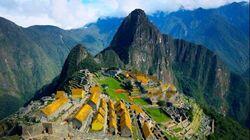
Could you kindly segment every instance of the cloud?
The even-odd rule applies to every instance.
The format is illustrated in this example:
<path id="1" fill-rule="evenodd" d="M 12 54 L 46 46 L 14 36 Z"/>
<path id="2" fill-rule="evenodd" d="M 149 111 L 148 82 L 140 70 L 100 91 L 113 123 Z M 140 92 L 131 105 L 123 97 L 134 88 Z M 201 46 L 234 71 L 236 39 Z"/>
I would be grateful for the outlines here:
<path id="1" fill-rule="evenodd" d="M 133 10 L 137 8 L 140 8 L 146 11 L 147 15 L 153 13 L 157 11 L 165 11 L 170 12 L 178 10 L 180 7 L 184 7 L 186 9 L 192 10 L 200 7 L 205 8 L 211 8 L 218 7 L 225 4 L 233 2 L 238 2 L 243 0 L 185 0 L 126 0 L 125 0 L 4 0 L 0 2 L 0 16 L 8 19 L 20 25 L 25 27 L 33 25 L 54 25 L 65 29 L 76 28 L 81 27 L 88 23 L 96 21 L 98 18 L 103 17 L 111 16 L 120 17 L 125 16 Z"/>

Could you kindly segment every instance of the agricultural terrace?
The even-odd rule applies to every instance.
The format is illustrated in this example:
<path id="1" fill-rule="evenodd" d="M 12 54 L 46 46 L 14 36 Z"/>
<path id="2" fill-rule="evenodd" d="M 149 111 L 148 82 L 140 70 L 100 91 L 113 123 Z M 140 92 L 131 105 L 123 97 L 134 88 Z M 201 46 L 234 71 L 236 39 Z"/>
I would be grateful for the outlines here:
<path id="1" fill-rule="evenodd" d="M 149 103 L 142 98 L 134 98 L 133 100 L 135 104 L 142 105 L 149 105 Z"/>
<path id="2" fill-rule="evenodd" d="M 170 120 L 172 120 L 159 108 L 144 108 L 144 109 L 153 119 L 154 120 L 158 123 L 161 123 L 166 122 Z"/>
<path id="3" fill-rule="evenodd" d="M 99 76 L 98 80 L 97 82 L 101 85 L 107 85 L 107 88 L 102 88 L 103 91 L 107 91 L 106 92 L 110 97 L 112 99 L 117 101 L 121 99 L 125 100 L 126 102 L 128 99 L 128 93 L 124 90 L 120 84 L 121 83 L 114 78 L 112 77 L 103 76 Z"/>

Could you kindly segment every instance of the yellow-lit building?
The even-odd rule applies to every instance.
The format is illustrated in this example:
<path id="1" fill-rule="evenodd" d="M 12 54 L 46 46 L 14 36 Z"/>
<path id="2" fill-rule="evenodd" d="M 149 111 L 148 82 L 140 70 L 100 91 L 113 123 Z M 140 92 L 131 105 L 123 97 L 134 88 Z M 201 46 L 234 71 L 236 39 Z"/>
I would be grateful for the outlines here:
<path id="1" fill-rule="evenodd" d="M 101 90 L 101 88 L 97 85 L 92 87 L 91 86 L 90 91 L 91 95 L 89 100 L 88 103 L 94 110 L 96 110 L 100 100 Z"/>
<path id="2" fill-rule="evenodd" d="M 126 108 L 125 104 L 121 101 L 120 101 L 116 103 L 116 111 L 118 115 L 121 115 L 122 111 L 124 111 Z"/>
<path id="3" fill-rule="evenodd" d="M 65 94 L 65 92 L 63 91 L 57 91 L 55 97 L 57 99 L 62 97 L 66 97 Z"/>
<path id="4" fill-rule="evenodd" d="M 117 109 L 120 115 L 120 124 L 121 132 L 121 136 L 127 137 L 131 137 L 132 135 L 132 127 L 130 115 L 128 110 L 127 109 L 125 104 L 121 101 L 119 103 L 118 101 Z"/>
<path id="5" fill-rule="evenodd" d="M 120 125 L 121 129 L 121 136 L 128 137 L 132 136 L 132 128 L 131 119 L 129 115 L 130 114 L 126 114 L 129 112 L 124 113 L 121 117 Z"/>
<path id="6" fill-rule="evenodd" d="M 117 116 L 116 116 L 114 104 L 112 100 L 109 100 L 109 107 L 108 122 L 109 120 L 108 124 L 109 130 L 110 133 L 115 135 L 117 132 Z"/>
<path id="7" fill-rule="evenodd" d="M 144 112 L 141 108 L 142 107 L 137 106 L 139 105 L 132 104 L 130 107 L 130 108 L 133 112 L 134 110 L 137 115 Z"/>
<path id="8" fill-rule="evenodd" d="M 177 92 L 177 88 L 172 84 L 162 84 L 161 86 L 162 92 L 173 92 L 173 93 Z"/>
<path id="9" fill-rule="evenodd" d="M 65 105 L 66 105 L 67 102 L 68 104 L 68 99 L 67 97 L 63 97 L 63 96 L 59 98 L 54 101 L 53 102 L 42 109 L 41 110 L 42 116 L 47 118 L 50 119 L 53 117 L 56 117 L 58 114 L 59 113 L 63 110 Z"/>
<path id="10" fill-rule="evenodd" d="M 100 105 L 105 111 L 107 107 L 107 103 L 103 97 L 101 100 L 101 105 Z"/>
<path id="11" fill-rule="evenodd" d="M 86 104 L 84 104 L 78 112 L 77 112 L 72 121 L 73 121 L 74 126 L 79 129 L 79 127 L 80 129 L 83 123 L 84 122 L 86 121 L 88 117 L 92 110 L 92 107 L 90 105 Z"/>
<path id="12" fill-rule="evenodd" d="M 100 99 L 100 93 L 98 92 L 94 92 L 93 94 L 92 92 L 88 103 L 93 109 L 94 110 L 96 110 Z"/>
<path id="13" fill-rule="evenodd" d="M 114 109 L 114 104 L 112 100 L 109 100 L 109 109 L 110 109 L 114 110 L 115 108 Z"/>
<path id="14" fill-rule="evenodd" d="M 109 132 L 115 135 L 117 132 L 117 122 L 116 118 L 112 118 L 112 116 L 109 120 L 109 125 L 108 123 L 109 128 Z"/>
<path id="15" fill-rule="evenodd" d="M 98 113 L 93 121 L 91 125 L 91 129 L 94 131 L 99 131 L 103 129 L 104 125 L 104 117 L 99 113 Z"/>
<path id="16" fill-rule="evenodd" d="M 96 115 L 93 121 L 92 120 L 91 129 L 94 131 L 99 131 L 103 129 L 104 125 L 104 120 L 106 116 L 107 104 L 104 98 L 102 98 L 101 101 L 100 106 Z"/>
<path id="17" fill-rule="evenodd" d="M 80 99 L 84 98 L 85 94 L 85 91 L 83 89 L 79 88 L 73 88 L 71 91 L 72 95 L 72 99 Z"/>
<path id="18" fill-rule="evenodd" d="M 105 111 L 101 106 L 98 110 L 98 113 L 104 117 L 106 112 Z"/>
<path id="19" fill-rule="evenodd" d="M 146 84 L 150 81 L 149 80 L 146 75 L 141 74 L 137 74 L 136 76 L 136 80 L 142 83 L 142 84 Z"/>
<path id="20" fill-rule="evenodd" d="M 142 125 L 142 130 L 144 138 L 147 140 L 153 140 L 153 134 L 148 123 L 149 122 L 144 122 L 143 127 Z"/>
<path id="21" fill-rule="evenodd" d="M 109 110 L 109 117 L 114 118 L 116 118 L 116 114 L 114 110 Z"/>
<path id="22" fill-rule="evenodd" d="M 90 88 L 90 92 L 91 94 L 96 93 L 101 93 L 101 88 L 97 85 L 94 86 Z"/>

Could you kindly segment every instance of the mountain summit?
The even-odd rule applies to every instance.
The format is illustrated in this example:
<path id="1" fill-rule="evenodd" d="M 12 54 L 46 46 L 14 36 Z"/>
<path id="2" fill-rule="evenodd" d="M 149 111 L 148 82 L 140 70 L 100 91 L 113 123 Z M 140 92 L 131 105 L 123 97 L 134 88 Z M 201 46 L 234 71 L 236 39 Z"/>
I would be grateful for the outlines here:
<path id="1" fill-rule="evenodd" d="M 164 81 L 173 81 L 172 73 L 167 64 L 168 60 L 163 57 L 168 56 L 167 51 L 163 39 L 163 37 L 159 31 L 148 19 L 144 11 L 140 9 L 136 9 L 127 16 L 123 21 L 117 32 L 114 37 L 109 47 L 100 53 L 97 57 L 102 58 L 104 65 L 109 65 L 106 60 L 110 60 L 107 58 L 112 56 L 104 54 L 111 53 L 113 50 L 118 57 L 115 59 L 119 59 L 115 62 L 120 62 L 127 67 L 134 68 L 146 73 L 152 74 L 156 74 L 157 77 Z M 113 63 L 113 66 L 121 65 L 120 63 L 118 64 Z M 107 56 L 105 59 L 103 56 Z"/>
<path id="2" fill-rule="evenodd" d="M 79 44 L 78 44 L 71 50 L 64 64 L 61 72 L 60 77 L 59 79 L 60 83 L 64 83 L 66 79 L 71 77 L 74 73 L 82 69 L 87 69 L 91 71 L 92 72 L 97 70 L 98 68 L 99 70 L 99 66 L 95 61 L 92 55 L 86 51 L 86 49 L 83 45 Z"/>
<path id="3" fill-rule="evenodd" d="M 203 104 L 207 104 L 210 106 L 215 108 L 222 113 L 226 114 L 228 110 L 236 108 L 232 106 L 227 106 L 228 102 L 227 98 L 229 93 L 230 82 L 231 84 L 230 78 L 231 74 L 226 66 L 217 55 L 203 46 L 192 43 L 179 39 L 174 39 L 168 35 L 162 35 L 159 31 L 147 18 L 142 10 L 137 9 L 128 15 L 123 21 L 108 48 L 104 50 L 96 56 L 103 65 L 105 67 L 119 67 L 121 66 L 133 70 L 138 70 L 150 75 L 155 76 L 163 82 L 176 83 L 183 92 L 195 98 Z"/>
<path id="4" fill-rule="evenodd" d="M 132 11 L 123 21 L 121 25 L 115 35 L 112 41 L 111 40 L 110 48 L 114 49 L 115 52 L 119 55 L 121 60 L 126 64 L 130 63 L 129 62 L 129 54 L 128 54 L 130 50 L 129 48 L 134 46 L 139 47 L 140 47 L 142 43 L 147 43 L 146 39 L 147 40 L 154 40 L 155 38 L 159 38 L 159 32 L 148 19 L 144 11 L 140 9 L 135 9 L 137 10 Z M 151 46 L 148 47 L 152 47 L 152 44 Z"/>

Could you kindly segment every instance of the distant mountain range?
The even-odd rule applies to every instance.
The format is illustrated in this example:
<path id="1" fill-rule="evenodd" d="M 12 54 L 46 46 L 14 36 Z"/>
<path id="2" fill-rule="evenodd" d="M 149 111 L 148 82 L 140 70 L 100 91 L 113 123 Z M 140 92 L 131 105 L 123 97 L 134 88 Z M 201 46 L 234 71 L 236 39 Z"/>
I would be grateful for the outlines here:
<path id="1" fill-rule="evenodd" d="M 250 88 L 246 86 L 246 80 L 237 75 L 249 70 L 249 38 L 248 34 L 249 30 L 249 3 L 233 3 L 216 9 L 199 9 L 192 11 L 181 10 L 170 14 L 160 12 L 150 16 L 149 17 L 153 24 L 147 22 L 141 22 L 147 24 L 139 28 L 149 33 L 140 38 L 140 33 L 135 34 L 135 28 L 139 26 L 126 26 L 116 32 L 121 23 L 124 18 L 111 18 L 101 19 L 94 23 L 89 24 L 80 29 L 69 30 L 65 30 L 52 26 L 35 26 L 23 28 L 1 17 L 0 20 L 0 117 L 4 117 L 17 110 L 20 106 L 34 95 L 35 91 L 39 89 L 44 85 L 50 83 L 54 77 L 58 75 L 69 52 L 75 44 L 82 43 L 91 54 L 96 54 L 104 49 L 101 54 L 96 57 L 100 59 L 105 58 L 104 65 L 114 60 L 117 65 L 122 66 L 139 64 L 137 68 L 148 73 L 155 74 L 163 80 L 174 81 L 184 84 L 187 79 L 192 81 L 183 85 L 179 85 L 182 89 L 203 103 L 215 104 L 214 107 L 219 107 L 224 106 L 218 110 L 225 111 L 243 124 L 248 121 L 249 116 L 247 109 L 249 105 L 248 97 Z M 175 37 L 189 40 L 207 46 L 208 49 L 183 40 L 173 40 L 171 36 L 167 35 L 161 35 L 160 31 L 171 35 Z M 137 45 L 147 45 L 149 50 L 140 50 Z M 167 49 L 157 49 L 157 46 L 171 46 Z M 135 48 L 133 52 L 129 52 L 125 46 L 132 46 L 129 48 Z M 130 56 L 136 58 L 138 53 L 141 58 L 131 60 Z M 152 43 L 145 42 L 145 38 L 151 39 Z M 236 72 L 235 76 L 230 76 L 231 71 Z M 144 58 L 150 61 L 144 65 Z M 146 53 L 152 51 L 156 56 Z M 124 38 L 124 33 L 131 36 Z M 219 65 L 221 68 L 221 72 L 217 71 Z M 145 56 L 139 53 L 145 51 Z M 172 60 L 166 61 L 166 56 Z M 154 24 L 160 29 L 155 29 Z M 137 40 L 133 40 L 135 35 Z M 175 49 L 174 46 L 180 46 Z M 228 75 L 222 76 L 217 74 Z M 235 81 L 243 81 L 238 83 Z"/>

